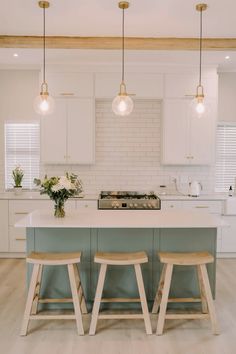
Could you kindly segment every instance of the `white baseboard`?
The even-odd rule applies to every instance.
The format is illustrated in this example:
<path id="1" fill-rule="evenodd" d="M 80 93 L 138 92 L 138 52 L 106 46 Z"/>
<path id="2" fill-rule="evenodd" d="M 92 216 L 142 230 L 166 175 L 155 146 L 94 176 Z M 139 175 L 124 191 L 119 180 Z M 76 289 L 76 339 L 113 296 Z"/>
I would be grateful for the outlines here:
<path id="1" fill-rule="evenodd" d="M 234 252 L 219 252 L 221 253 L 217 253 L 217 258 L 236 258 L 236 253 Z"/>

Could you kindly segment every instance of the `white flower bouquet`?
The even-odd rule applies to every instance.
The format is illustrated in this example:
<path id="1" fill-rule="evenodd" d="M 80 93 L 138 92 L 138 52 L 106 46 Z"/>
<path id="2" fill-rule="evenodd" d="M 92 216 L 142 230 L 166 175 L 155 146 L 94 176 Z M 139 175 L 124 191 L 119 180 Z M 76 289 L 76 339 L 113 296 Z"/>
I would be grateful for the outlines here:
<path id="1" fill-rule="evenodd" d="M 55 203 L 55 207 L 54 215 L 57 217 L 65 217 L 64 203 L 68 198 L 80 193 L 83 189 L 82 187 L 82 183 L 79 179 L 77 175 L 73 174 L 66 173 L 65 176 L 47 178 L 49 177 L 45 176 L 43 180 L 38 179 L 34 179 L 34 183 L 40 188 L 40 194 L 47 194 Z"/>

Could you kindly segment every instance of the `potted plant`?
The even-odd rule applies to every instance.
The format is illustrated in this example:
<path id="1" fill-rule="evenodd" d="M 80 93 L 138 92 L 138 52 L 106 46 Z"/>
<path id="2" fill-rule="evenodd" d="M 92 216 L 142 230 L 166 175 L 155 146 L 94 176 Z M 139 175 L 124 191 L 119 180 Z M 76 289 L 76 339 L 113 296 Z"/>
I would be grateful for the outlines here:
<path id="1" fill-rule="evenodd" d="M 23 170 L 19 167 L 21 166 L 17 166 L 12 172 L 12 177 L 14 181 L 14 190 L 16 195 L 17 195 L 21 194 L 22 190 L 22 182 L 24 174 Z"/>
<path id="2" fill-rule="evenodd" d="M 82 192 L 82 182 L 79 180 L 77 175 L 73 174 L 66 173 L 65 176 L 47 178 L 46 175 L 43 180 L 38 179 L 34 179 L 35 184 L 40 187 L 40 194 L 47 194 L 51 200 L 55 201 L 54 210 L 54 217 L 64 217 L 65 215 L 64 204 L 67 199 Z"/>

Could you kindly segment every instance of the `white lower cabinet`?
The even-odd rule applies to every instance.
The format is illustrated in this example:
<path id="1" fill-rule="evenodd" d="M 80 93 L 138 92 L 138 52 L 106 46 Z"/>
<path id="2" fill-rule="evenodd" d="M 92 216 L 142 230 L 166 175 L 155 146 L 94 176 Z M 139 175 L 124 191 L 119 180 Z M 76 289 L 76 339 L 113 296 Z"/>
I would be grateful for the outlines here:
<path id="1" fill-rule="evenodd" d="M 97 200 L 78 200 L 76 204 L 76 208 L 79 209 L 88 209 L 86 208 L 93 209 L 97 209 Z"/>
<path id="2" fill-rule="evenodd" d="M 1 231 L 0 236 L 0 252 L 7 252 L 9 251 L 8 236 L 8 200 L 0 200 L 0 215 L 1 213 L 0 222 L 0 227 Z"/>
<path id="3" fill-rule="evenodd" d="M 236 251 L 236 216 L 222 216 L 223 219 L 227 225 L 228 226 L 222 227 L 221 232 L 222 236 L 221 243 L 221 252 L 224 253 L 235 253 Z"/>

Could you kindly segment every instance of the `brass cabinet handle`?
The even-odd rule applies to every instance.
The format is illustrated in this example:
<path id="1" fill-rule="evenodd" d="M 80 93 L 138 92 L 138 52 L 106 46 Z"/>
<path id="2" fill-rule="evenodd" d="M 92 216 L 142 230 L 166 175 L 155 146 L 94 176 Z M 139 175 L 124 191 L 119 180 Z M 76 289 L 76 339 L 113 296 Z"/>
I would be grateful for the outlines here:
<path id="1" fill-rule="evenodd" d="M 71 92 L 66 93 L 68 92 L 64 92 L 59 94 L 62 96 L 74 96 L 74 93 L 69 93 Z"/>
<path id="2" fill-rule="evenodd" d="M 195 208 L 209 208 L 209 206 L 204 206 L 198 205 L 200 206 L 195 206 Z"/>
<path id="3" fill-rule="evenodd" d="M 29 214 L 29 212 L 15 212 L 15 215 L 25 215 Z"/>
<path id="4" fill-rule="evenodd" d="M 16 237 L 15 240 L 18 241 L 25 241 L 27 239 L 22 237 L 23 238 L 20 237 Z"/>

